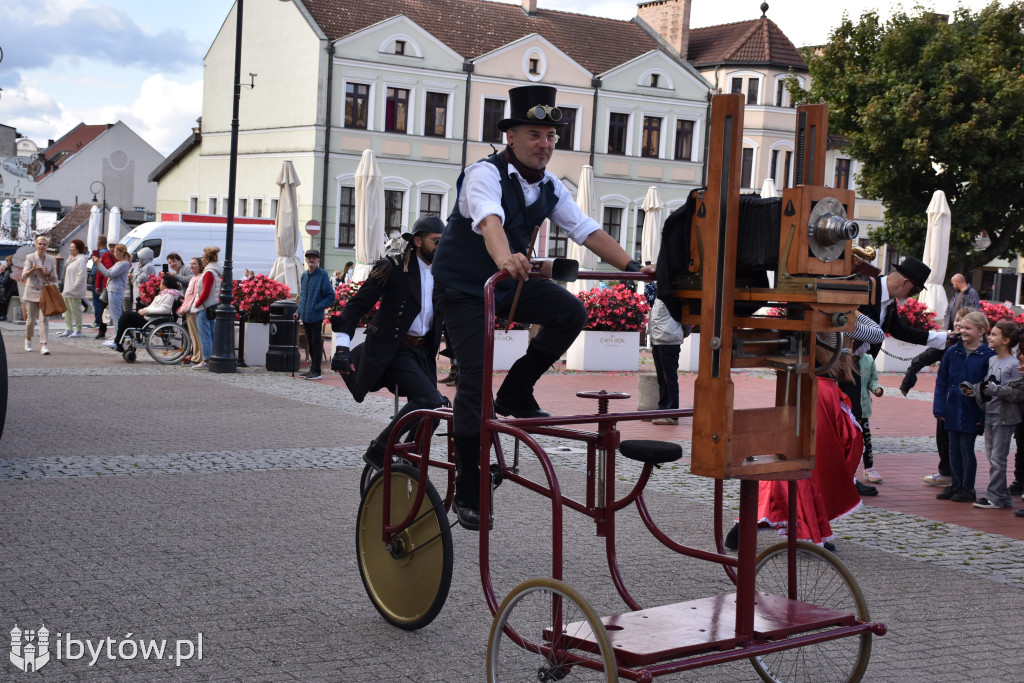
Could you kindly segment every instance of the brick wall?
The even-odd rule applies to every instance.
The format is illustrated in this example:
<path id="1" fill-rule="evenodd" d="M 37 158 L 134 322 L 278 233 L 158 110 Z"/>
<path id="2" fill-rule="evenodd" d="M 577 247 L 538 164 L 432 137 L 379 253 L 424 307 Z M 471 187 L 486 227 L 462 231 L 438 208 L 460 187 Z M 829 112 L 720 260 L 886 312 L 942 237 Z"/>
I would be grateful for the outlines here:
<path id="1" fill-rule="evenodd" d="M 679 52 L 681 56 L 685 59 L 687 55 L 689 36 L 689 24 L 691 4 L 692 0 L 655 0 L 648 2 L 638 4 L 638 16 L 654 29 L 657 33 Z"/>

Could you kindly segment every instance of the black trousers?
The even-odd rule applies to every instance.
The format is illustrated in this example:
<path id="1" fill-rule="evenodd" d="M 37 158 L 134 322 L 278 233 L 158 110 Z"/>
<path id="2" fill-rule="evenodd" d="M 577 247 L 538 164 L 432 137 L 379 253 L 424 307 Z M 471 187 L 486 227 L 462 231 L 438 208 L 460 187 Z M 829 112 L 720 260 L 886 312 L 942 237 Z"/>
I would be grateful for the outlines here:
<path id="1" fill-rule="evenodd" d="M 114 336 L 114 340 L 119 350 L 122 346 L 122 336 L 126 329 L 135 328 L 142 328 L 147 322 L 146 317 L 138 313 L 130 311 L 124 311 L 116 323 L 116 331 Z"/>
<path id="2" fill-rule="evenodd" d="M 679 409 L 679 397 L 678 368 L 680 353 L 680 345 L 676 344 L 669 345 L 652 345 L 651 347 L 659 389 L 658 410 Z"/>
<path id="3" fill-rule="evenodd" d="M 323 350 L 322 328 L 323 320 L 311 322 L 303 322 L 311 364 L 310 373 L 316 375 L 321 375 L 321 366 Z"/>
<path id="4" fill-rule="evenodd" d="M 481 433 L 481 425 L 485 319 L 483 298 L 448 289 L 436 294 L 442 298 L 445 322 L 459 370 L 459 376 L 454 403 L 454 434 L 467 436 Z M 543 328 L 531 341 L 525 358 L 532 356 L 537 359 L 536 365 L 553 363 L 566 351 L 586 324 L 587 312 L 581 301 L 560 285 L 549 279 L 532 279 L 525 282 L 515 313 L 514 321 L 525 324 L 539 324 Z M 508 317 L 514 293 L 514 287 L 496 299 L 496 313 L 499 318 Z M 516 381 L 513 369 L 506 378 L 506 384 Z M 536 378 L 530 377 L 530 390 Z"/>
<path id="5" fill-rule="evenodd" d="M 951 476 L 949 460 L 949 439 L 948 434 L 945 428 L 945 421 L 936 419 L 936 441 L 939 458 L 938 471 L 942 476 Z"/>
<path id="6" fill-rule="evenodd" d="M 437 408 L 445 404 L 446 400 L 436 388 L 436 371 L 426 350 L 422 347 L 402 345 L 394 357 L 381 379 L 387 388 L 407 398 L 407 402 L 396 414 L 375 440 L 375 447 L 383 450 L 395 425 L 400 419 L 413 410 Z M 413 422 L 408 429 L 414 429 L 419 422 Z"/>

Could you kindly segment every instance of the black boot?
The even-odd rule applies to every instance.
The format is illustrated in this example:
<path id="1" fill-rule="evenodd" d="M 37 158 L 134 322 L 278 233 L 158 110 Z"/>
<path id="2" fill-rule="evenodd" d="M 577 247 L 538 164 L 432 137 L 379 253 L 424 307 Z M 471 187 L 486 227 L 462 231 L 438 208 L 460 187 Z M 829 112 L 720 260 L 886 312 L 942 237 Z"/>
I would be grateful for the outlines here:
<path id="1" fill-rule="evenodd" d="M 533 395 L 534 386 L 539 379 L 558 358 L 546 352 L 535 351 L 531 345 L 525 355 L 517 360 L 510 369 L 496 396 L 494 403 L 495 412 L 501 415 L 510 415 L 517 418 L 530 418 L 547 417 L 551 414 L 540 409 Z"/>
<path id="2" fill-rule="evenodd" d="M 728 533 L 724 541 L 724 545 L 726 549 L 733 551 L 738 550 L 738 544 L 739 524 L 736 522 Z"/>
<path id="3" fill-rule="evenodd" d="M 471 530 L 480 530 L 480 434 L 466 436 L 455 436 L 455 453 L 456 475 L 453 508 L 461 527 Z M 493 505 L 489 515 L 489 529 L 493 528 Z"/>

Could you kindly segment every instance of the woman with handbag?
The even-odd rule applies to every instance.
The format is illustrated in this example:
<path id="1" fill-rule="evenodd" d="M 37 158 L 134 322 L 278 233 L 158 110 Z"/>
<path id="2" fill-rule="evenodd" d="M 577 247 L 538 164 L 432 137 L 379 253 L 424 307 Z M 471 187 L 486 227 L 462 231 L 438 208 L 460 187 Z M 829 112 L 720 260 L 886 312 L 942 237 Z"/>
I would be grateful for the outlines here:
<path id="1" fill-rule="evenodd" d="M 81 303 L 87 294 L 86 279 L 86 245 L 81 239 L 73 239 L 69 247 L 69 259 L 64 266 L 63 287 L 63 296 L 66 309 L 64 314 L 66 326 L 66 331 L 57 336 L 82 338 L 82 314 Z"/>
<path id="2" fill-rule="evenodd" d="M 120 317 L 123 310 L 123 300 L 128 284 L 128 279 L 131 266 L 131 256 L 124 244 L 115 244 L 112 249 L 115 260 L 114 265 L 108 268 L 102 262 L 99 256 L 93 256 L 94 267 L 108 279 L 103 294 L 107 299 L 108 310 L 112 324 L 116 324 Z"/>
<path id="3" fill-rule="evenodd" d="M 25 310 L 26 328 L 25 351 L 29 352 L 33 351 L 32 342 L 36 318 L 39 318 L 41 342 L 41 355 L 50 355 L 47 345 L 48 325 L 47 316 L 40 310 L 40 301 L 45 287 L 57 283 L 55 257 L 46 253 L 49 241 L 46 237 L 36 237 L 35 245 L 36 251 L 26 257 L 22 276 L 25 284 L 23 297 Z"/>
<path id="4" fill-rule="evenodd" d="M 193 366 L 193 369 L 205 369 L 208 365 L 208 360 L 212 353 L 214 326 L 215 309 L 219 301 L 219 293 L 223 271 L 222 266 L 218 263 L 220 248 L 215 246 L 205 247 L 202 259 L 203 271 L 193 310 L 197 315 L 198 326 L 200 334 L 203 357 L 203 361 Z"/>

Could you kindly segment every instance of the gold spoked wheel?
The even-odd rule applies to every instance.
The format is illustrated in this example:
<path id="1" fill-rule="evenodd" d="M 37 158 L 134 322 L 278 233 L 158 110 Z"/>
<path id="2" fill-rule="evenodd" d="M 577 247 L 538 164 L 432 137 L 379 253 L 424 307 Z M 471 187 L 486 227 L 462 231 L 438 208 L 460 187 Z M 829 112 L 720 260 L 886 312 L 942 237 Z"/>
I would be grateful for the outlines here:
<path id="1" fill-rule="evenodd" d="M 438 615 L 446 599 L 452 578 L 453 546 L 446 512 L 438 493 L 429 481 L 425 483 L 425 494 L 414 521 L 405 529 L 394 536 L 390 544 L 382 542 L 383 511 L 385 486 L 390 486 L 390 521 L 395 525 L 406 516 L 414 501 L 419 477 L 418 470 L 407 464 L 394 464 L 387 479 L 380 470 L 370 483 L 360 503 L 356 533 L 356 546 L 360 574 L 367 593 L 376 608 L 387 621 L 402 629 L 415 630 L 427 625 Z"/>
<path id="2" fill-rule="evenodd" d="M 491 683 L 504 682 L 541 681 L 618 682 L 615 656 L 604 626 L 588 602 L 566 583 L 549 578 L 538 578 L 520 584 L 507 595 L 495 616 L 489 638 L 487 654 L 487 681 Z"/>
<path id="3" fill-rule="evenodd" d="M 857 683 L 864 674 L 870 658 L 872 634 L 868 632 L 858 636 L 852 636 L 764 655 L 749 660 L 763 680 L 769 682 Z M 853 614 L 861 621 L 869 621 L 867 603 L 857 583 L 846 567 L 831 552 L 811 543 L 799 541 L 796 556 L 797 599 L 806 603 Z M 755 588 L 759 592 L 782 596 L 788 596 L 788 566 L 787 543 L 783 542 L 765 549 L 756 560 Z"/>

